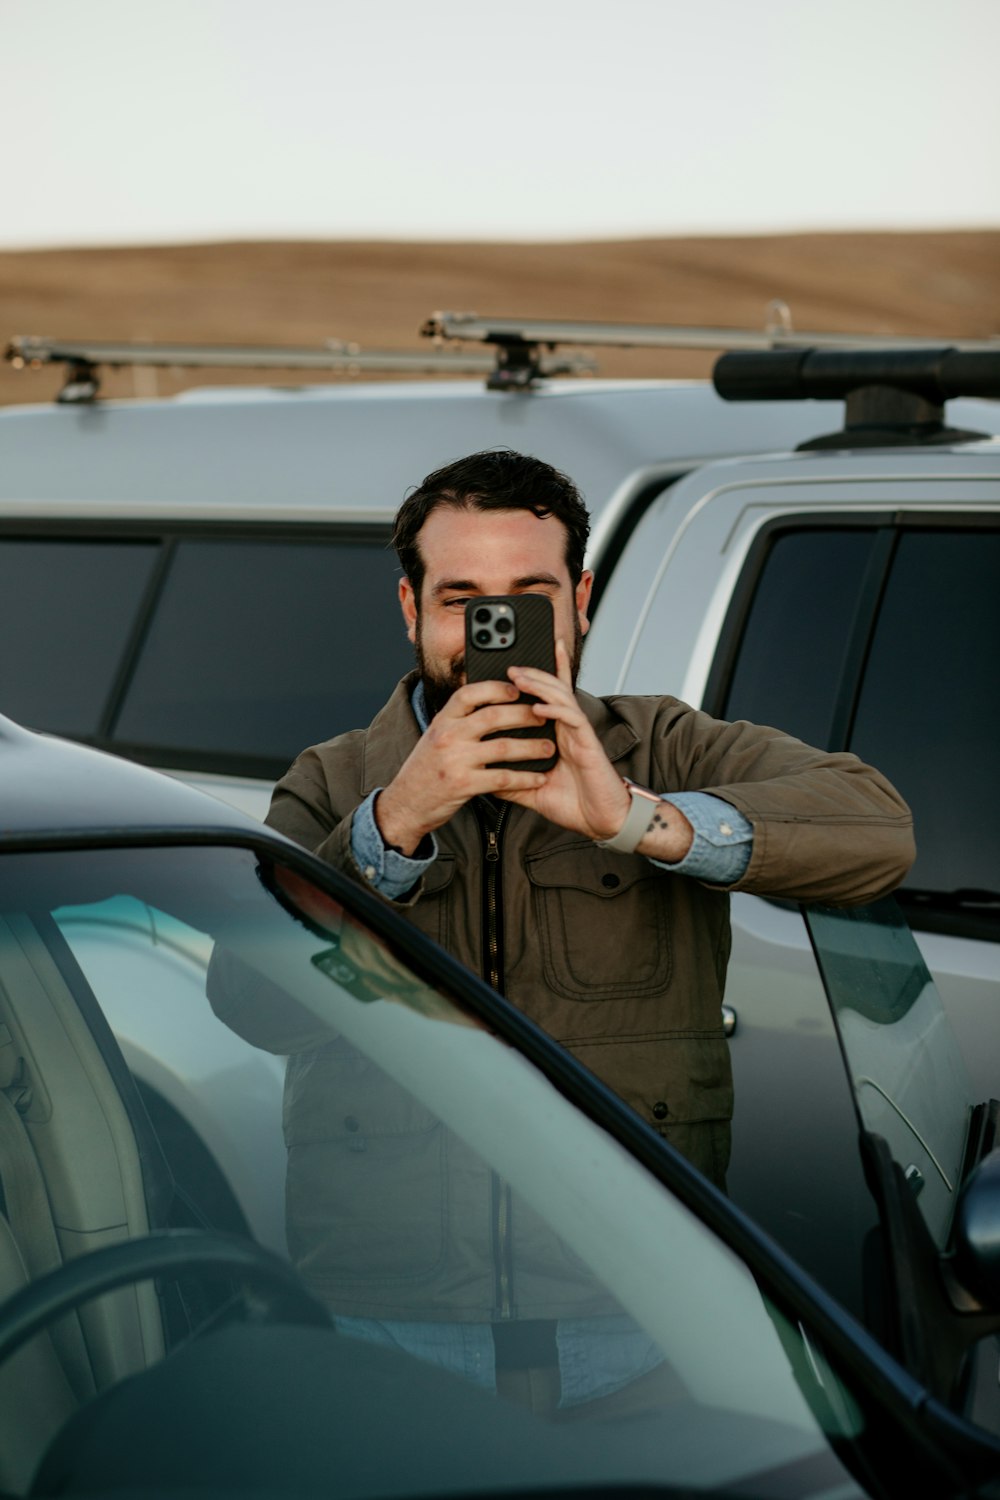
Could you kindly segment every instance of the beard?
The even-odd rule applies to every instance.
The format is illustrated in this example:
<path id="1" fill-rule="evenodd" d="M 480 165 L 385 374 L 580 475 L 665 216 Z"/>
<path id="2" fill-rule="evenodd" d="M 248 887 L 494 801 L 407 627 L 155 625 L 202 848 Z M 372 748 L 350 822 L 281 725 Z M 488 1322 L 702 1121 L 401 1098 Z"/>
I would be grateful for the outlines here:
<path id="1" fill-rule="evenodd" d="M 450 661 L 445 668 L 432 664 L 424 654 L 419 615 L 416 626 L 415 647 L 417 664 L 423 686 L 425 707 L 429 721 L 433 719 L 445 705 L 456 690 L 464 683 L 465 659 L 464 652 Z"/>
<path id="2" fill-rule="evenodd" d="M 447 703 L 455 691 L 463 685 L 465 674 L 465 656 L 463 652 L 453 658 L 445 665 L 431 663 L 423 649 L 420 613 L 417 614 L 415 637 L 416 661 L 423 685 L 425 704 L 429 720 L 433 719 Z M 573 620 L 573 639 L 571 649 L 571 680 L 575 690 L 581 662 L 583 645 L 583 636 L 578 615 L 574 611 Z"/>

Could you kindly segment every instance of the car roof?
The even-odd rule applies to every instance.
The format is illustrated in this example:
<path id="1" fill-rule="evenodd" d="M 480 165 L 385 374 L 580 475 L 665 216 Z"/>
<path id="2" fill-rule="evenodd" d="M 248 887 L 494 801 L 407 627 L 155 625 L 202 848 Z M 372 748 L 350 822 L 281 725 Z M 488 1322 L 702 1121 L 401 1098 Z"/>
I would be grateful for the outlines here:
<path id="1" fill-rule="evenodd" d="M 693 465 L 717 456 L 784 448 L 841 424 L 841 403 L 775 402 L 764 409 L 725 403 L 707 382 L 552 381 L 524 394 L 489 391 L 479 382 L 390 382 L 288 391 L 253 388 L 189 392 L 174 398 L 2 408 L 0 416 L 4 463 L 0 478 L 0 510 L 7 513 L 162 515 L 175 506 L 193 519 L 214 517 L 390 521 L 406 493 L 429 472 L 470 452 L 502 445 L 541 457 L 572 475 L 595 515 L 630 475 L 656 464 Z"/>
<path id="2" fill-rule="evenodd" d="M 0 714 L 0 848 L 50 843 L 84 834 L 208 831 L 259 836 L 263 830 L 257 821 L 213 797 L 200 792 L 171 777 L 101 751 L 26 729 Z"/>
<path id="3" fill-rule="evenodd" d="M 381 381 L 345 386 L 204 388 L 165 398 L 0 407 L 0 436 L 5 457 L 0 476 L 0 515 L 33 518 L 218 520 L 388 524 L 408 491 L 429 472 L 472 451 L 502 446 L 537 455 L 573 476 L 597 523 L 651 471 L 675 474 L 717 458 L 791 450 L 803 441 L 843 427 L 843 402 L 802 400 L 735 403 L 723 400 L 707 381 L 550 380 L 522 393 L 487 390 L 480 381 Z M 1000 432 L 1000 403 L 960 399 L 948 404 L 952 424 L 985 432 Z"/>

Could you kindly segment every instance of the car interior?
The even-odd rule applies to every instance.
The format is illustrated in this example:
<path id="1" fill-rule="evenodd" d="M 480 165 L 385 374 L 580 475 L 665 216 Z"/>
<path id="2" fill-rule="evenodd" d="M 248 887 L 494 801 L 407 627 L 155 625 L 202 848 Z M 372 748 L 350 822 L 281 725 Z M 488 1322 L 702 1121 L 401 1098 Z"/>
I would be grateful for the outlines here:
<path id="1" fill-rule="evenodd" d="M 76 850 L 22 855 L 3 859 L 0 935 L 0 1412 L 0 1491 L 37 1497 L 138 1483 L 150 1473 L 182 1487 L 201 1471 L 278 1486 L 293 1453 L 294 1487 L 320 1486 L 335 1463 L 351 1496 L 416 1493 L 406 1453 L 429 1493 L 496 1486 L 516 1471 L 524 1482 L 651 1481 L 659 1474 L 721 1481 L 775 1469 L 778 1495 L 806 1460 L 818 1468 L 800 1494 L 838 1482 L 860 1443 L 882 1443 L 880 1413 L 826 1357 L 822 1336 L 780 1310 L 740 1259 L 617 1144 L 565 1104 L 517 1050 L 504 1046 L 322 891 L 243 849 Z M 125 1063 L 65 934 L 75 914 L 124 890 L 145 903 L 151 1001 L 157 1003 L 158 926 L 169 914 L 223 943 L 217 1017 L 227 996 L 251 1004 L 249 1031 L 291 1053 L 332 1035 L 343 1121 L 338 1123 L 337 1170 L 375 1170 L 387 1150 L 418 1162 L 441 1125 L 462 1127 L 454 1148 L 452 1193 L 483 1168 L 516 1184 L 512 1210 L 524 1225 L 543 1212 L 581 1255 L 583 1295 L 601 1312 L 642 1309 L 671 1393 L 645 1409 L 599 1418 L 600 1401 L 546 1422 L 415 1354 L 352 1335 L 285 1261 L 251 1242 L 215 1236 L 178 1189 Z M 813 932 L 848 1024 L 915 1026 L 919 1051 L 936 1029 L 940 1011 L 914 980 L 904 923 L 817 914 Z M 870 1051 L 847 1062 L 864 1091 L 912 1121 L 890 1152 L 881 1188 L 901 1230 L 887 1245 L 897 1273 L 893 1308 L 915 1288 L 924 1299 L 929 1264 L 905 1212 L 917 1201 L 904 1173 L 909 1152 L 928 1176 L 947 1152 L 901 1082 L 876 1075 Z M 946 1314 L 947 1355 L 922 1374 L 949 1406 L 965 1349 Z M 536 1109 L 579 1164 L 552 1170 L 537 1148 Z M 334 1224 L 334 1247 L 349 1281 L 359 1266 L 353 1222 Z M 386 1278 L 415 1279 L 409 1230 L 389 1247 Z M 352 1210 L 359 1223 L 386 1212 L 377 1170 Z M 705 1440 L 721 1416 L 740 1442 L 714 1449 Z M 374 1437 L 387 1411 L 401 1442 L 380 1448 Z M 905 1362 L 920 1353 L 887 1324 L 886 1336 Z M 881 959 L 883 983 L 871 998 L 862 981 Z M 416 1200 L 411 1228 L 423 1235 L 433 1223 Z M 966 1324 L 983 1347 L 998 1320 Z M 408 1090 L 398 1106 L 377 1081 L 384 1064 L 391 1090 Z M 228 943 L 247 961 L 225 974 Z M 713 1189 L 693 1189 L 711 1220 Z M 354 1047 L 363 1041 L 378 1061 L 374 1071 Z M 276 988 L 294 968 L 295 992 Z M 962 1155 L 950 1121 L 950 1156 Z M 418 1125 L 394 1125 L 394 1108 Z"/>
<path id="2" fill-rule="evenodd" d="M 663 1471 L 665 1453 L 681 1472 L 794 1464 L 820 1446 L 829 1475 L 843 1473 L 783 1354 L 786 1321 L 764 1301 L 745 1267 L 653 1183 L 629 1155 L 560 1102 L 517 1053 L 501 1047 L 327 898 L 287 872 L 280 880 L 280 902 L 298 901 L 293 919 L 263 901 L 256 859 L 245 851 L 200 850 L 203 867 L 217 855 L 216 888 L 234 931 L 276 976 L 291 953 L 304 955 L 303 991 L 340 1006 L 337 1014 L 388 1047 L 405 1079 L 421 1055 L 500 1064 L 572 1142 L 581 1129 L 584 1181 L 605 1157 L 601 1213 L 566 1175 L 554 1222 L 587 1236 L 580 1296 L 605 1315 L 620 1295 L 652 1299 L 672 1354 L 657 1379 L 672 1389 L 666 1403 L 623 1422 L 590 1421 L 586 1403 L 568 1425 L 545 1421 L 406 1351 L 332 1335 L 331 1314 L 282 1259 L 246 1240 L 223 1239 L 197 1218 L 172 1178 L 126 1065 L 59 924 L 88 903 L 106 901 L 120 874 L 106 874 L 114 851 L 81 851 L 66 856 L 67 877 L 42 853 L 3 860 L 0 935 L 0 1305 L 0 1491 L 10 1495 L 67 1493 L 155 1477 L 184 1486 L 203 1463 L 218 1468 L 221 1485 L 254 1471 L 279 1485 L 294 1452 L 294 1488 L 319 1483 L 335 1461 L 351 1494 L 416 1491 L 397 1469 L 410 1451 L 431 1491 L 448 1489 L 464 1471 L 468 1488 L 490 1488 L 515 1471 L 524 1479 L 646 1477 Z M 507 1105 L 508 1131 L 497 1139 L 480 1083 L 471 1087 L 458 1065 L 446 1087 L 413 1072 L 420 1097 L 401 1110 L 430 1120 L 470 1117 L 467 1172 L 479 1172 L 476 1142 L 516 1181 L 528 1162 L 527 1201 L 510 1200 L 523 1226 L 556 1194 L 548 1167 L 535 1179 L 532 1111 Z M 182 872 L 195 868 L 187 851 L 163 849 L 142 895 L 150 902 L 151 997 L 155 1000 L 156 924 L 169 909 L 189 919 L 196 911 Z M 657 1254 L 648 1265 L 623 1265 L 625 1207 L 635 1190 L 648 1200 L 643 1230 L 663 1214 L 677 1286 L 664 1302 Z M 375 1129 L 369 1157 L 350 1117 L 343 1135 L 346 1164 L 377 1168 L 379 1150 L 396 1150 L 391 1124 L 384 1147 Z M 350 1046 L 343 1083 L 364 1119 L 373 1074 Z M 732 1451 L 713 1453 L 703 1435 L 716 1420 L 713 1395 L 744 1434 Z M 387 1412 L 400 1436 L 400 1452 L 351 1440 Z M 257 931 L 270 908 L 289 931 L 270 943 Z M 392 1248 L 405 1284 L 414 1246 L 404 1237 Z M 144 852 L 132 850 L 114 868 L 133 873 Z M 353 1275 L 350 1225 L 345 1220 L 346 1270 Z M 711 1311 L 722 1297 L 728 1316 L 713 1327 Z M 752 1347 L 755 1383 L 739 1372 Z M 233 865 L 254 876 L 241 894 Z M 424 1150 L 424 1127 L 402 1150 Z M 373 1212 L 371 1196 L 357 1200 L 360 1217 Z M 464 1436 L 456 1455 L 455 1421 Z"/>
<path id="3" fill-rule="evenodd" d="M 149 1228 L 140 1150 L 118 1086 L 40 932 L 30 917 L 11 915 L 0 921 L 0 1064 L 0 1123 L 4 1212 L 0 1219 L 0 1294 L 3 1298 L 76 1256 L 146 1234 Z M 65 1315 L 0 1367 L 0 1408 L 18 1416 L 5 1422 L 6 1440 L 0 1449 L 0 1486 L 17 1493 L 31 1476 L 41 1451 L 77 1404 L 109 1384 L 162 1358 L 165 1343 L 155 1289 L 148 1283 L 123 1288 Z M 44 1074 L 35 1058 L 45 1059 Z"/>

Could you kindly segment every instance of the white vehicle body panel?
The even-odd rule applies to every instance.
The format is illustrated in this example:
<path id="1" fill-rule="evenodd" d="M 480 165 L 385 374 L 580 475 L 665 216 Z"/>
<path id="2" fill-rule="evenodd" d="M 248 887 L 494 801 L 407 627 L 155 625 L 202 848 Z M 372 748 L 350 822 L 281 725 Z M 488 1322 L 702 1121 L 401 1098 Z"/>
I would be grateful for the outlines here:
<path id="1" fill-rule="evenodd" d="M 1000 443 L 986 441 L 951 450 L 786 454 L 718 462 L 685 477 L 655 500 L 638 523 L 614 571 L 588 639 L 581 681 L 590 691 L 647 694 L 667 691 L 700 708 L 737 583 L 761 529 L 773 520 L 823 514 L 1000 515 Z M 759 1143 L 776 1106 L 753 1092 L 761 1058 L 779 1037 L 807 1039 L 828 1050 L 831 1075 L 839 1068 L 835 1040 L 815 963 L 798 917 L 745 893 L 732 900 L 733 946 L 726 997 L 739 1017 L 732 1048 L 737 1100 L 730 1185 L 735 1198 L 754 1209 L 760 1166 L 741 1149 L 741 1141 Z M 997 1094 L 996 1059 L 1000 1052 L 1000 944 L 933 932 L 916 932 L 917 941 L 946 1006 L 979 1099 Z M 822 1171 L 823 1140 L 837 1138 L 831 1122 L 816 1119 L 815 1130 L 799 1143 L 810 1172 Z M 808 1097 L 814 1078 L 785 1076 L 791 1117 L 809 1120 Z"/>

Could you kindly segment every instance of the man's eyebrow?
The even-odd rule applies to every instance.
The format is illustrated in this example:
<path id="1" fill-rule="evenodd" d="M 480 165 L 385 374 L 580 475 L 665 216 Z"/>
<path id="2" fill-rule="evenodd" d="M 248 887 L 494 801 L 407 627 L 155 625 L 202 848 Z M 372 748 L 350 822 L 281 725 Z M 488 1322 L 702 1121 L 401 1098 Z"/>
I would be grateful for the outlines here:
<path id="1" fill-rule="evenodd" d="M 540 585 L 560 587 L 560 580 L 554 575 L 546 573 L 539 573 L 523 576 L 512 581 L 512 592 L 519 592 Z"/>
<path id="2" fill-rule="evenodd" d="M 479 592 L 479 585 L 472 580 L 460 579 L 444 579 L 432 588 L 432 594 L 435 598 L 445 593 L 458 591 L 469 592 Z"/>
<path id="3" fill-rule="evenodd" d="M 547 573 L 535 573 L 513 579 L 508 592 L 515 593 L 522 592 L 537 586 L 560 587 L 560 581 L 557 576 Z M 432 597 L 439 597 L 447 593 L 459 592 L 478 593 L 482 592 L 480 584 L 473 580 L 460 578 L 449 579 L 445 578 L 438 583 L 431 590 Z"/>

